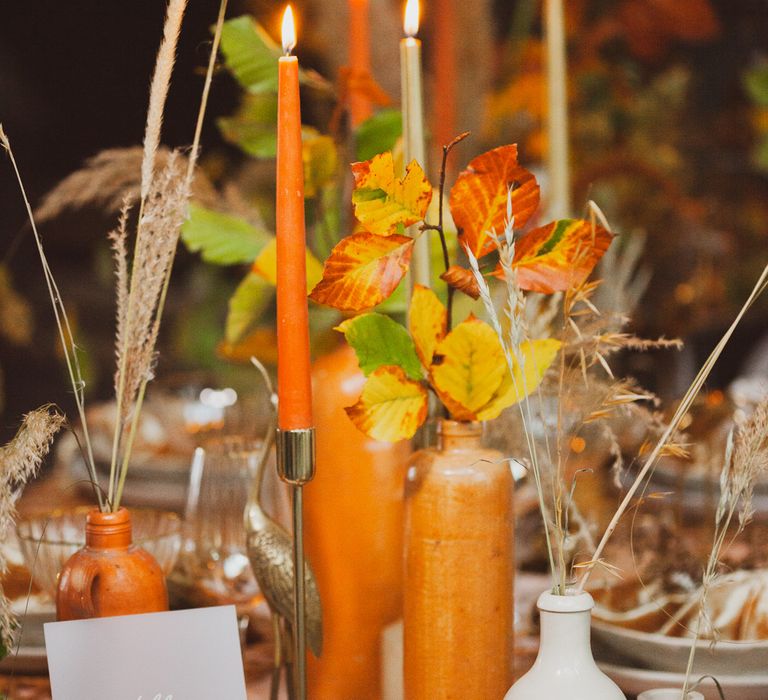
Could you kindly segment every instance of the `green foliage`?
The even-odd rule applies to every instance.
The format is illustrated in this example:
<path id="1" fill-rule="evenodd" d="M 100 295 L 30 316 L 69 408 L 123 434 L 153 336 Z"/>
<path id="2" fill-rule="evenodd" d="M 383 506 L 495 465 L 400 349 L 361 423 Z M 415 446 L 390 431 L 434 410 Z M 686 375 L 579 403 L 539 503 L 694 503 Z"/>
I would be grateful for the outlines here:
<path id="1" fill-rule="evenodd" d="M 189 217 L 183 226 L 181 235 L 184 242 L 191 252 L 200 252 L 203 260 L 212 264 L 227 265 L 252 262 L 261 250 L 271 239 L 271 235 L 265 230 L 257 227 L 240 218 L 208 209 L 192 203 L 190 207 Z"/>
<path id="2" fill-rule="evenodd" d="M 757 66 L 746 72 L 743 79 L 744 86 L 748 94 L 755 104 L 762 107 L 768 107 L 768 62 Z"/>
<path id="3" fill-rule="evenodd" d="M 281 48 L 270 36 L 263 27 L 250 16 L 245 15 L 226 21 L 222 29 L 221 48 L 227 67 L 243 87 L 252 94 L 275 93 L 278 87 L 278 59 L 282 54 Z M 328 82 L 315 72 L 301 69 L 300 74 L 300 82 L 325 91 L 331 91 Z"/>
<path id="4" fill-rule="evenodd" d="M 260 24 L 253 20 L 250 16 L 245 15 L 224 22 L 220 46 L 228 68 L 234 75 L 240 84 L 250 92 L 254 94 L 277 91 L 278 83 L 278 59 L 282 51 Z"/>
<path id="5" fill-rule="evenodd" d="M 240 148 L 248 155 L 258 158 L 274 158 L 276 154 L 277 97 L 273 94 L 246 94 L 241 106 L 233 116 L 217 119 L 217 124 L 224 139 Z"/>
<path id="6" fill-rule="evenodd" d="M 357 159 L 361 161 L 370 160 L 377 154 L 392 150 L 402 134 L 402 116 L 399 110 L 388 109 L 380 111 L 362 123 L 358 128 L 355 134 L 356 154 Z"/>
<path id="7" fill-rule="evenodd" d="M 239 285 L 229 301 L 229 308 L 226 323 L 225 337 L 227 342 L 234 345 L 242 341 L 256 326 L 264 311 L 274 297 L 275 289 L 273 285 L 258 274 L 250 272 Z"/>
<path id="8" fill-rule="evenodd" d="M 348 319 L 338 326 L 337 330 L 343 332 L 348 343 L 356 352 L 360 368 L 366 376 L 382 365 L 395 365 L 401 367 L 409 378 L 417 380 L 422 378 L 421 364 L 418 358 L 413 341 L 404 327 L 383 314 L 372 312 Z"/>

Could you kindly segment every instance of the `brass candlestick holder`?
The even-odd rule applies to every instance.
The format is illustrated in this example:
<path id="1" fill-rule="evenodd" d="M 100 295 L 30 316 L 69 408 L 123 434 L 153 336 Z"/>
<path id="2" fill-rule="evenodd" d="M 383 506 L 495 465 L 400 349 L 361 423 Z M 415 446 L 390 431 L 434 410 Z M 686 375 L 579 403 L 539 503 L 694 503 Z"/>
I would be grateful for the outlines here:
<path id="1" fill-rule="evenodd" d="M 291 486 L 292 493 L 293 545 L 294 583 L 294 654 L 296 689 L 297 697 L 301 700 L 306 700 L 306 610 L 305 587 L 305 566 L 303 547 L 303 486 L 314 478 L 315 471 L 315 428 L 276 431 L 276 439 L 278 474 L 282 480 Z"/>
<path id="2" fill-rule="evenodd" d="M 285 666 L 289 700 L 306 699 L 306 675 L 305 650 L 307 645 L 318 658 L 322 650 L 322 611 L 316 583 L 310 567 L 303 557 L 303 528 L 301 488 L 314 475 L 314 431 L 276 431 L 277 396 L 273 391 L 269 374 L 258 360 L 251 358 L 254 365 L 261 373 L 268 391 L 271 415 L 244 515 L 249 559 L 256 578 L 272 613 L 275 632 L 275 666 L 273 670 L 270 699 L 277 700 L 282 670 Z M 277 443 L 278 467 L 281 478 L 291 485 L 293 493 L 293 536 L 270 518 L 261 506 L 261 494 L 266 465 L 275 439 Z"/>

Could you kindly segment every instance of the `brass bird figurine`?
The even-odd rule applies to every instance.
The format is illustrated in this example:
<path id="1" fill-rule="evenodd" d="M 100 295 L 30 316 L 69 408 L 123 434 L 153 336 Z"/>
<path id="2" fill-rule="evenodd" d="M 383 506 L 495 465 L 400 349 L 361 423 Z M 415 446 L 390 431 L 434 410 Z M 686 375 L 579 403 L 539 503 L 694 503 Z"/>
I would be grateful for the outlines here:
<path id="1" fill-rule="evenodd" d="M 291 535 L 267 515 L 260 504 L 264 476 L 271 449 L 275 440 L 277 396 L 273 390 L 268 373 L 258 360 L 250 358 L 264 378 L 270 397 L 270 420 L 257 465 L 244 514 L 248 555 L 253 572 L 272 614 L 275 631 L 276 660 L 273 674 L 272 697 L 276 697 L 277 689 L 284 651 L 290 653 L 294 612 L 294 584 L 293 545 Z M 305 561 L 306 625 L 308 646 L 317 658 L 322 653 L 322 613 L 320 599 L 315 579 L 309 564 Z M 284 627 L 288 631 L 286 636 L 281 631 Z M 289 671 L 289 690 L 292 688 Z"/>

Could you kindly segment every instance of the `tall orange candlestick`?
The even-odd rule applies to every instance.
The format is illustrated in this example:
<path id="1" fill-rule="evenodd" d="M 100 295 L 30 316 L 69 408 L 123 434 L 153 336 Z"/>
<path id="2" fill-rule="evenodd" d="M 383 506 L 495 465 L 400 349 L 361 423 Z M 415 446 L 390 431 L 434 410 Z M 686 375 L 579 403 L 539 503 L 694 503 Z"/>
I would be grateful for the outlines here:
<path id="1" fill-rule="evenodd" d="M 435 98 L 433 102 L 433 130 L 435 145 L 439 148 L 450 143 L 456 135 L 457 84 L 458 78 L 456 20 L 456 0 L 439 0 L 435 3 L 434 24 L 437 49 L 433 54 L 434 88 Z"/>
<path id="2" fill-rule="evenodd" d="M 372 106 L 370 100 L 364 91 L 360 89 L 363 82 L 370 73 L 370 35 L 369 12 L 369 0 L 349 0 L 349 48 L 350 88 L 349 101 L 350 115 L 353 126 L 357 126 L 372 115 Z"/>
<path id="3" fill-rule="evenodd" d="M 286 55 L 279 59 L 276 220 L 277 254 L 277 329 L 278 351 L 278 425 L 281 430 L 309 429 L 313 423 L 312 416 L 306 264 L 304 193 L 298 60 L 289 54 L 296 44 L 292 13 L 288 6 L 283 23 L 283 47 Z"/>

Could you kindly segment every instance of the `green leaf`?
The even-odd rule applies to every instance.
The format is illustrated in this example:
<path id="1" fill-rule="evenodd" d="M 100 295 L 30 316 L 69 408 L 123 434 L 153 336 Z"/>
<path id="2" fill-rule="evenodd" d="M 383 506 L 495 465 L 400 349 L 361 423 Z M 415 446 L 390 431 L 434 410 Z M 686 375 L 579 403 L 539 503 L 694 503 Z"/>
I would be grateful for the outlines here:
<path id="1" fill-rule="evenodd" d="M 243 16 L 226 21 L 222 30 L 221 47 L 227 67 L 243 87 L 253 94 L 276 92 L 278 85 L 278 59 L 282 54 L 281 48 L 271 37 L 261 25 L 248 15 Z M 329 83 L 316 72 L 300 69 L 300 82 L 327 91 L 331 90 Z"/>
<path id="2" fill-rule="evenodd" d="M 241 106 L 233 116 L 218 119 L 217 124 L 221 133 L 225 140 L 237 146 L 249 155 L 259 158 L 273 158 L 276 154 L 277 97 L 273 94 L 246 94 Z"/>
<path id="3" fill-rule="evenodd" d="M 366 376 L 382 365 L 395 365 L 401 367 L 410 379 L 418 380 L 422 378 L 421 366 L 412 340 L 406 329 L 387 316 L 375 312 L 363 314 L 345 321 L 335 328 L 343 333 L 347 341 L 356 352 L 360 368 Z"/>
<path id="4" fill-rule="evenodd" d="M 319 197 L 314 200 L 315 228 L 313 240 L 313 248 L 319 259 L 323 260 L 329 256 L 334 246 L 338 242 L 339 232 L 342 228 L 341 220 L 340 199 L 338 184 L 334 181 L 321 189 Z"/>
<path id="5" fill-rule="evenodd" d="M 256 273 L 251 272 L 242 281 L 229 301 L 229 309 L 226 322 L 225 338 L 228 343 L 236 344 L 242 341 L 256 326 L 267 307 L 271 303 L 275 289 L 273 285 Z"/>
<path id="6" fill-rule="evenodd" d="M 357 160 L 364 161 L 372 159 L 376 154 L 392 150 L 402 134 L 402 116 L 399 110 L 388 109 L 380 111 L 360 124 L 355 134 L 356 154 Z"/>
<path id="7" fill-rule="evenodd" d="M 746 72 L 743 77 L 743 82 L 746 89 L 752 100 L 758 105 L 764 107 L 768 107 L 768 64 L 763 64 L 755 67 Z"/>
<path id="8" fill-rule="evenodd" d="M 226 21 L 223 26 L 221 38 L 221 48 L 228 68 L 242 86 L 252 93 L 276 92 L 278 84 L 278 59 L 282 53 L 280 48 L 263 28 L 248 15 L 243 16 Z"/>
<path id="9" fill-rule="evenodd" d="M 200 252 L 204 261 L 214 264 L 227 265 L 252 262 L 271 238 L 269 232 L 252 225 L 243 219 L 191 204 L 189 217 L 182 227 L 182 239 L 191 252 Z"/>

